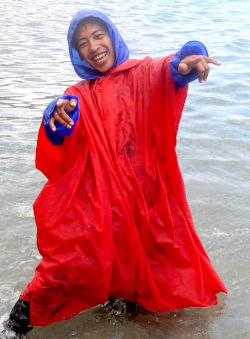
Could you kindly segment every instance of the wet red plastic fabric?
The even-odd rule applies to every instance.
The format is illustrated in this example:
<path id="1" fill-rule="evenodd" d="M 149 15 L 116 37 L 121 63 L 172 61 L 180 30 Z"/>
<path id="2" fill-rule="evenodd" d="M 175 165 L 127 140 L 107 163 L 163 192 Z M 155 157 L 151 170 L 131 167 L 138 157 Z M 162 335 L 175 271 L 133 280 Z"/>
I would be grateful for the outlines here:
<path id="1" fill-rule="evenodd" d="M 162 312 L 191 307 L 209 306 L 216 304 L 217 299 L 215 294 L 226 289 L 212 266 L 195 230 L 186 198 L 184 186 L 175 150 L 178 127 L 188 88 L 176 90 L 169 69 L 170 56 L 160 60 L 153 60 L 148 57 L 141 61 L 128 60 L 100 79 L 80 82 L 68 89 L 65 93 L 79 96 L 81 115 L 70 138 L 65 136 L 63 145 L 53 146 L 46 136 L 42 124 L 38 139 L 36 165 L 49 179 L 33 205 L 37 227 L 37 245 L 43 258 L 36 269 L 34 278 L 21 295 L 22 300 L 30 301 L 31 326 L 40 326 L 66 319 L 82 311 L 107 301 L 109 296 L 120 298 L 139 303 L 150 310 Z"/>

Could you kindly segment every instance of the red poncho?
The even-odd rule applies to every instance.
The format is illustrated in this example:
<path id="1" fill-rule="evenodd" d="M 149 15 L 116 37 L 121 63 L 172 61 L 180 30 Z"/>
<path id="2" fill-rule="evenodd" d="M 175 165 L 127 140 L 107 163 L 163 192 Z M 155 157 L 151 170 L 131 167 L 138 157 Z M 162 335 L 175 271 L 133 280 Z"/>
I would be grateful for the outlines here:
<path id="1" fill-rule="evenodd" d="M 226 289 L 210 263 L 194 228 L 176 155 L 176 135 L 188 88 L 176 90 L 169 67 L 170 56 L 158 61 L 148 57 L 141 61 L 128 60 L 110 72 L 103 78 L 91 81 L 82 81 L 69 88 L 66 93 L 78 96 L 81 114 L 71 137 L 65 137 L 62 145 L 55 146 L 46 138 L 43 124 L 39 132 L 36 165 L 49 179 L 34 204 L 38 248 L 43 258 L 36 269 L 34 278 L 21 295 L 22 300 L 30 301 L 31 326 L 45 325 L 68 318 L 82 311 L 107 301 L 109 296 L 120 298 L 139 303 L 148 309 L 161 312 L 170 311 L 187 307 L 208 306 L 216 304 L 215 294 Z"/>

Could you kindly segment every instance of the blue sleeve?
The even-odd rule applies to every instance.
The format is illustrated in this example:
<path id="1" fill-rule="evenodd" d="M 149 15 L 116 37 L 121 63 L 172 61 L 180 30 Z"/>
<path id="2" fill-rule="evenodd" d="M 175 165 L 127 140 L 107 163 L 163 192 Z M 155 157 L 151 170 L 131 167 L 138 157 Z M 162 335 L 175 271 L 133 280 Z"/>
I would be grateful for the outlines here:
<path id="1" fill-rule="evenodd" d="M 44 112 L 43 119 L 45 130 L 46 135 L 49 139 L 54 145 L 58 145 L 62 143 L 63 139 L 65 136 L 69 136 L 72 134 L 75 124 L 78 120 L 79 116 L 79 104 L 78 97 L 73 95 L 61 95 L 52 101 L 46 108 Z M 74 124 L 71 129 L 69 129 L 62 125 L 57 122 L 55 122 L 56 130 L 55 132 L 52 131 L 49 125 L 50 118 L 52 115 L 55 109 L 57 101 L 61 98 L 64 99 L 76 99 L 77 103 L 77 104 L 74 110 L 70 113 L 69 114 L 70 118 L 74 121 Z"/>
<path id="2" fill-rule="evenodd" d="M 197 74 L 197 70 L 193 69 L 189 74 L 185 75 L 179 73 L 178 68 L 180 62 L 184 57 L 192 55 L 201 55 L 208 56 L 208 53 L 206 48 L 201 42 L 197 41 L 189 41 L 174 55 L 170 63 L 170 69 L 172 77 L 177 87 L 182 88 L 184 88 L 188 83 L 193 81 L 197 79 L 198 75 Z"/>

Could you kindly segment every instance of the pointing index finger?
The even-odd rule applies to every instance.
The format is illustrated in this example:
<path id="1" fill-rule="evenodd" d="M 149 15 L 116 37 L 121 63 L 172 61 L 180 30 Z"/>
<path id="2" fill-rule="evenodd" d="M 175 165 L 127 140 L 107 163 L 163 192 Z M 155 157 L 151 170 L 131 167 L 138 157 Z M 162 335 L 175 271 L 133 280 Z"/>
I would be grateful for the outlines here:
<path id="1" fill-rule="evenodd" d="M 56 103 L 56 107 L 60 107 L 64 105 L 65 103 L 65 99 L 60 98 Z"/>
<path id="2" fill-rule="evenodd" d="M 222 63 L 210 57 L 208 57 L 204 56 L 204 58 L 207 63 L 211 63 L 215 65 L 220 66 L 221 64 Z"/>

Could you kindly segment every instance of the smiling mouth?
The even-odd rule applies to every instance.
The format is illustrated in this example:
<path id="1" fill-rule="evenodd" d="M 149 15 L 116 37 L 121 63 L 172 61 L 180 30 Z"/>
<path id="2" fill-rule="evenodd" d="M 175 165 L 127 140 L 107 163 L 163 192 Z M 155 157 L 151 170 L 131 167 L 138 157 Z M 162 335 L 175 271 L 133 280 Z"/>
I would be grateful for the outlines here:
<path id="1" fill-rule="evenodd" d="M 93 60 L 95 63 L 99 63 L 103 61 L 105 58 L 107 54 L 107 52 L 103 52 L 99 54 L 93 58 Z"/>

